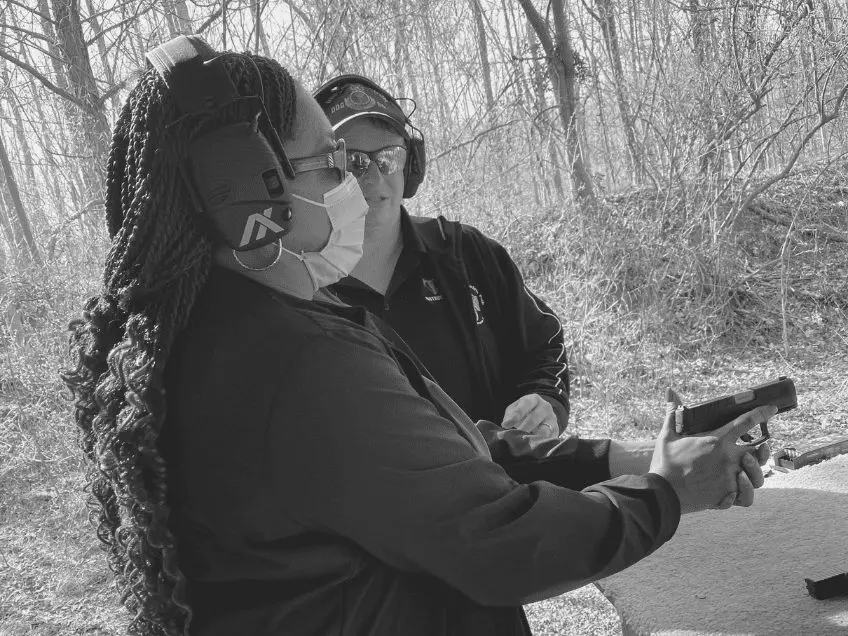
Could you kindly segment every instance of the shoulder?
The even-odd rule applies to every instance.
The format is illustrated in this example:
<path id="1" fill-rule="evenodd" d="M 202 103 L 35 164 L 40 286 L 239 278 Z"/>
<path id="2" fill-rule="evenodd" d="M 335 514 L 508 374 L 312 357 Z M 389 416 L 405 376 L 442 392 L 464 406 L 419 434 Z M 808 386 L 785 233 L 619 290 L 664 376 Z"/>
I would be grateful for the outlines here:
<path id="1" fill-rule="evenodd" d="M 476 227 L 468 224 L 460 223 L 460 230 L 463 241 L 491 250 L 505 251 L 503 247 L 500 243 L 483 232 Z"/>
<path id="2" fill-rule="evenodd" d="M 464 255 L 469 249 L 475 252 L 496 252 L 499 256 L 507 253 L 504 247 L 494 239 L 485 234 L 475 226 L 457 221 L 451 221 L 442 216 L 434 217 L 424 217 L 410 215 L 410 220 L 419 237 L 429 252 L 434 253 L 445 252 L 457 254 L 457 242 L 461 243 L 461 251 Z"/>
<path id="3" fill-rule="evenodd" d="M 214 341 L 217 349 L 230 349 L 238 356 L 273 358 L 283 359 L 297 355 L 299 351 L 321 341 L 354 343 L 376 350 L 385 348 L 377 336 L 345 316 L 343 310 L 335 311 L 327 305 L 303 300 L 273 291 L 234 273 L 218 272 L 210 280 L 193 312 L 186 336 L 192 340 L 202 342 Z"/>

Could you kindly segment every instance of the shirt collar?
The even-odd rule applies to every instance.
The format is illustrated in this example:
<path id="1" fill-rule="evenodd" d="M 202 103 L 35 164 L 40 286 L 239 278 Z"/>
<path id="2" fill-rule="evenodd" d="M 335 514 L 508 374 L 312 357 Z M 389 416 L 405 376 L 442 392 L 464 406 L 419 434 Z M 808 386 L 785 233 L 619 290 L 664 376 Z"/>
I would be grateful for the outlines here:
<path id="1" fill-rule="evenodd" d="M 413 250 L 420 253 L 442 253 L 447 251 L 450 246 L 439 219 L 419 218 L 414 221 L 405 208 L 401 205 L 401 229 L 403 245 L 405 250 Z M 432 221 L 437 224 L 436 231 L 432 232 L 423 232 L 419 230 L 418 224 Z"/>
<path id="2" fill-rule="evenodd" d="M 390 283 L 387 295 L 397 288 L 419 264 L 420 255 L 430 253 L 443 253 L 449 248 L 448 242 L 441 231 L 429 233 L 421 232 L 404 206 L 400 206 L 400 214 L 401 238 L 403 249 Z M 358 280 L 350 276 L 346 276 L 336 284 L 343 287 L 372 291 L 370 287 Z"/>
<path id="3" fill-rule="evenodd" d="M 400 217 L 401 235 L 404 251 L 408 250 L 423 253 L 427 251 L 425 244 L 413 223 L 408 212 L 403 205 L 400 209 L 401 219 Z"/>

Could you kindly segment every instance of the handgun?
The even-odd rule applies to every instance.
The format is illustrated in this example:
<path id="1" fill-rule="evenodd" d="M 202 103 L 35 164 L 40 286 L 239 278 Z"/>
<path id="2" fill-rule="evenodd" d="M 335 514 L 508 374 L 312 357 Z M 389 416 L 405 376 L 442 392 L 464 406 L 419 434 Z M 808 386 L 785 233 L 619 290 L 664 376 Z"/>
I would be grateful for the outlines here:
<path id="1" fill-rule="evenodd" d="M 797 398 L 794 382 L 788 377 L 782 376 L 775 380 L 752 387 L 740 392 L 688 406 L 679 406 L 675 413 L 675 429 L 679 435 L 691 435 L 717 429 L 743 414 L 759 406 L 771 404 L 777 407 L 779 414 L 797 407 Z M 761 437 L 755 440 L 749 433 L 742 436 L 743 441 L 750 446 L 757 446 L 771 437 L 766 423 L 760 425 Z"/>

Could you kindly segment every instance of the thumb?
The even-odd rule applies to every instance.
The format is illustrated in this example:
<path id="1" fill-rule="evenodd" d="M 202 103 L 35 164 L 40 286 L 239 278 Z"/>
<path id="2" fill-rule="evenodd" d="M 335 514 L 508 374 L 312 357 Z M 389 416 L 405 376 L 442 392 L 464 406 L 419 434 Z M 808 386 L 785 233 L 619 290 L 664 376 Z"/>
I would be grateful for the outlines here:
<path id="1" fill-rule="evenodd" d="M 681 404 L 680 398 L 676 391 L 671 387 L 667 387 L 665 394 L 666 404 L 665 417 L 662 430 L 662 434 L 667 436 L 672 435 L 676 435 L 675 428 L 675 411 Z"/>
<path id="2" fill-rule="evenodd" d="M 677 392 L 671 387 L 666 387 L 666 400 L 667 408 L 674 410 L 683 403 L 682 402 Z"/>
<path id="3" fill-rule="evenodd" d="M 512 403 L 505 409 L 503 418 L 501 424 L 501 428 L 512 428 L 516 427 L 532 408 L 533 405 L 527 394 Z"/>

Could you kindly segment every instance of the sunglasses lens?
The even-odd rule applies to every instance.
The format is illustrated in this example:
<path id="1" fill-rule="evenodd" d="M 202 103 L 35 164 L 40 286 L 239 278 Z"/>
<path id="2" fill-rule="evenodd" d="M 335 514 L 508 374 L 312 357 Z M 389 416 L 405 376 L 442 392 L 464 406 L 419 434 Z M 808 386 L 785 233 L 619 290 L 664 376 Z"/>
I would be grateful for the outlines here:
<path id="1" fill-rule="evenodd" d="M 354 175 L 355 178 L 361 178 L 367 170 L 371 162 L 370 157 L 366 153 L 358 151 L 349 151 L 346 153 L 347 165 L 347 170 Z"/>
<path id="2" fill-rule="evenodd" d="M 346 152 L 347 166 L 347 170 L 354 175 L 357 179 L 362 177 L 368 170 L 372 162 L 376 164 L 379 171 L 384 175 L 391 175 L 397 172 L 403 166 L 405 161 L 406 151 L 402 146 L 391 146 L 374 152 L 367 152 L 356 150 L 351 150 Z"/>
<path id="3" fill-rule="evenodd" d="M 380 171 L 385 175 L 391 175 L 397 172 L 403 162 L 403 155 L 405 155 L 405 150 L 399 146 L 385 148 L 377 152 L 374 158 Z"/>

